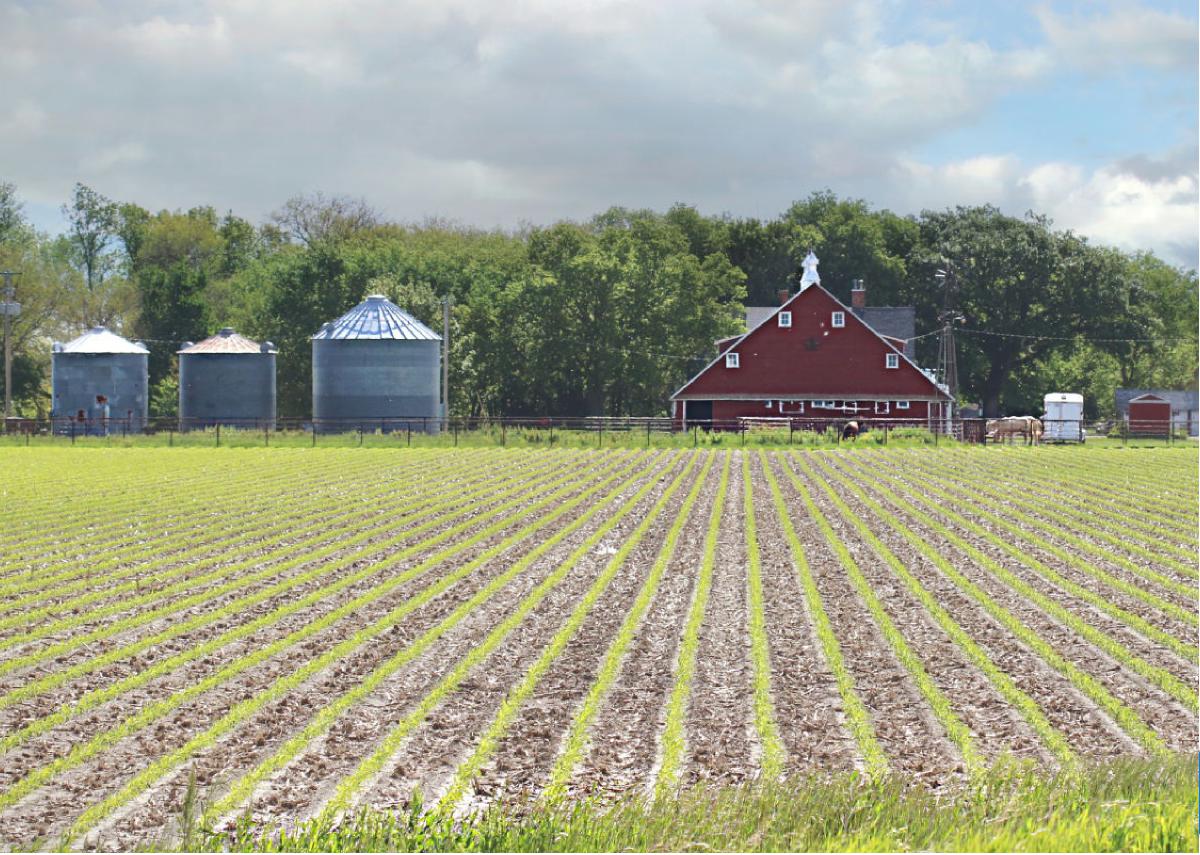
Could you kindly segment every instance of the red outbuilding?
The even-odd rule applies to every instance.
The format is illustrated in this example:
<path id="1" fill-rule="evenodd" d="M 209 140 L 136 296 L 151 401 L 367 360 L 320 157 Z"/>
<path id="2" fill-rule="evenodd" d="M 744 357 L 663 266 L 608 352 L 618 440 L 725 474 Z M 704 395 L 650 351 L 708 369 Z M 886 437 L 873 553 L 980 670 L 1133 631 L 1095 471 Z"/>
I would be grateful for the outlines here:
<path id="1" fill-rule="evenodd" d="M 928 425 L 949 416 L 950 395 L 905 354 L 905 341 L 884 337 L 818 283 L 815 258 L 810 252 L 800 290 L 743 335 L 719 342 L 719 356 L 670 397 L 676 426 L 685 429 L 693 424 L 725 423 L 729 425 L 746 418 L 821 423 L 827 419 L 900 421 Z"/>
<path id="2" fill-rule="evenodd" d="M 1130 400 L 1128 406 L 1128 430 L 1131 435 L 1167 436 L 1170 431 L 1172 412 L 1171 402 L 1152 393 L 1147 393 Z"/>

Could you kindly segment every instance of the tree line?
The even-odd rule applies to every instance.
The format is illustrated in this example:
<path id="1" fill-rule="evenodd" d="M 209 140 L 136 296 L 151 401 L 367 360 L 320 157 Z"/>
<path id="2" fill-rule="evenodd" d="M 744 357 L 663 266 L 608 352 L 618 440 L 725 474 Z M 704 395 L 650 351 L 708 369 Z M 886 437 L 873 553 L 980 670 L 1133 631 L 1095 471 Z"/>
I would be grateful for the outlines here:
<path id="1" fill-rule="evenodd" d="M 954 275 L 960 399 L 981 403 L 987 413 L 1038 413 L 1047 391 L 1080 391 L 1092 417 L 1111 416 L 1116 386 L 1194 387 L 1197 379 L 1197 276 L 1144 252 L 1129 253 L 1095 244 L 1032 213 L 1018 219 L 985 205 L 902 216 L 827 192 L 814 193 L 771 220 L 706 215 L 683 203 L 664 212 L 612 208 L 588 220 L 510 231 L 482 230 L 436 219 L 413 225 L 388 222 L 363 200 L 318 194 L 292 198 L 261 224 L 206 206 L 154 213 L 133 202 L 117 202 L 80 183 L 62 208 L 65 230 L 47 235 L 30 226 L 15 186 L 0 182 L 0 269 L 14 270 L 23 313 L 14 324 L 14 395 L 20 415 L 49 415 L 50 345 L 100 323 L 150 348 L 151 415 L 172 416 L 177 407 L 177 349 L 227 326 L 278 346 L 278 413 L 297 417 L 311 412 L 311 334 L 371 293 L 383 293 L 440 333 L 441 300 L 451 300 L 450 406 L 452 416 L 662 415 L 670 393 L 715 356 L 715 340 L 742 331 L 743 305 L 771 305 L 778 290 L 799 281 L 800 261 L 811 247 L 821 259 L 822 284 L 847 303 L 852 280 L 865 279 L 871 305 L 914 305 L 919 335 L 938 329 L 945 300 L 944 270 Z M 937 335 L 917 340 L 918 363 L 936 364 Z"/>

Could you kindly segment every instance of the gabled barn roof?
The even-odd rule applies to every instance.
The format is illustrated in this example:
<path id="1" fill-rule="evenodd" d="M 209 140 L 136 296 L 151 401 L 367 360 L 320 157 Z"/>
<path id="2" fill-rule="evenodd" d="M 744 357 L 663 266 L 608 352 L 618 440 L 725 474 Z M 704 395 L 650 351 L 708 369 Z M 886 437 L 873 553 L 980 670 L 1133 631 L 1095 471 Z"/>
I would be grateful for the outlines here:
<path id="1" fill-rule="evenodd" d="M 688 391 L 718 365 L 729 352 L 740 349 L 777 325 L 773 322 L 781 311 L 795 311 L 803 306 L 805 301 L 822 300 L 832 309 L 844 312 L 846 325 L 868 333 L 871 340 L 882 346 L 880 353 L 895 353 L 903 371 L 896 379 L 902 378 L 910 391 L 905 393 L 906 397 L 917 399 L 946 400 L 950 396 L 905 354 L 900 342 L 881 334 L 820 285 L 810 285 L 773 310 L 746 333 L 725 341 L 717 356 L 686 383 L 673 393 L 670 399 L 689 398 L 704 399 L 712 397 L 743 398 L 743 392 L 712 394 L 702 391 L 694 392 Z M 746 398 L 776 398 L 785 393 L 768 394 L 761 390 L 748 388 L 743 391 Z M 804 344 L 797 336 L 793 344 L 786 345 L 801 355 Z M 812 395 L 834 394 L 813 390 Z M 795 391 L 797 395 L 810 394 L 805 391 Z M 848 395 L 857 390 L 846 389 Z M 799 370 L 793 370 L 789 373 L 799 374 Z M 889 377 L 888 383 L 896 382 Z"/>

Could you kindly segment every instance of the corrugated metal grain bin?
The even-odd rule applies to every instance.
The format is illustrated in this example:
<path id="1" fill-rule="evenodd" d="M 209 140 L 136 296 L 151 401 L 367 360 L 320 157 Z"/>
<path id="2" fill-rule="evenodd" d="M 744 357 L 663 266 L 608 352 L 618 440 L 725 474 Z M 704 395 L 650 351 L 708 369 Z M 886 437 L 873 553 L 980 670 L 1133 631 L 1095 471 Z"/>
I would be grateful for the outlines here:
<path id="1" fill-rule="evenodd" d="M 148 414 L 148 349 L 139 342 L 131 342 L 100 326 L 65 344 L 54 343 L 52 357 L 53 416 L 60 431 L 72 424 L 85 424 L 88 432 L 106 432 L 110 429 L 142 430 Z"/>
<path id="2" fill-rule="evenodd" d="M 238 334 L 231 328 L 224 328 L 215 335 L 198 343 L 188 345 L 179 351 L 179 413 L 182 428 L 222 425 L 252 428 L 274 427 L 276 415 L 276 350 L 270 342 L 260 344 Z"/>
<path id="3" fill-rule="evenodd" d="M 440 410 L 440 336 L 381 295 L 372 295 L 345 315 L 326 325 L 312 337 L 313 396 L 314 423 L 320 431 L 419 429 L 437 431 Z"/>

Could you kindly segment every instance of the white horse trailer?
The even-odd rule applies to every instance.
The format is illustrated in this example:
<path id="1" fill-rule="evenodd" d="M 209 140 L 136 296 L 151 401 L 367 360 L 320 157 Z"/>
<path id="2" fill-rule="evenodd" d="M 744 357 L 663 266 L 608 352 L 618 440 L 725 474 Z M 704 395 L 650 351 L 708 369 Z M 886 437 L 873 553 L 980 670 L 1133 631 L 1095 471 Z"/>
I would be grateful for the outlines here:
<path id="1" fill-rule="evenodd" d="M 1044 396 L 1043 441 L 1060 442 L 1084 442 L 1083 419 L 1083 395 L 1075 393 L 1051 393 Z"/>

